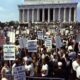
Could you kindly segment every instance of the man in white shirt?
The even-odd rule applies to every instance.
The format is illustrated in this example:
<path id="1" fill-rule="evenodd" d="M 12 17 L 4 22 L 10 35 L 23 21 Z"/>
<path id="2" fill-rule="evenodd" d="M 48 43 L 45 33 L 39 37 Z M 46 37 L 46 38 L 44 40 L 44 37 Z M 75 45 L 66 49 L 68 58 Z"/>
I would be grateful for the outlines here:
<path id="1" fill-rule="evenodd" d="M 80 52 L 79 52 L 76 60 L 74 61 L 73 61 L 72 65 L 73 69 L 75 72 L 77 78 L 80 79 Z"/>
<path id="2" fill-rule="evenodd" d="M 80 66 L 79 66 L 76 71 L 76 77 L 80 80 Z"/>
<path id="3" fill-rule="evenodd" d="M 44 77 L 48 76 L 48 65 L 45 57 L 43 60 L 42 58 L 42 65 L 41 72 L 41 76 Z"/>
<path id="4" fill-rule="evenodd" d="M 44 77 L 48 75 L 48 65 L 47 64 L 43 64 L 42 67 L 41 71 L 42 71 L 41 75 Z"/>
<path id="5" fill-rule="evenodd" d="M 25 66 L 26 76 L 34 76 L 34 69 L 33 65 L 32 60 L 31 58 L 27 58 L 27 60 L 25 57 Z"/>

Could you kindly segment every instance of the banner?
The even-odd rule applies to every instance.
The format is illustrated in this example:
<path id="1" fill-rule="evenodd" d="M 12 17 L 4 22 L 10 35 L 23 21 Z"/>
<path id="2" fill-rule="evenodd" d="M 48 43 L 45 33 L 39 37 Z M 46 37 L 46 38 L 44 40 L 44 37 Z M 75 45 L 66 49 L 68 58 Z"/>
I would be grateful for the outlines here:
<path id="1" fill-rule="evenodd" d="M 20 67 L 15 67 L 13 68 L 13 72 L 14 80 L 26 80 L 25 67 L 23 66 L 18 66 Z"/>
<path id="2" fill-rule="evenodd" d="M 28 40 L 28 52 L 37 52 L 37 40 Z"/>
<path id="3" fill-rule="evenodd" d="M 4 60 L 15 60 L 15 45 L 3 45 L 3 50 L 4 56 Z"/>
<path id="4" fill-rule="evenodd" d="M 61 37 L 59 36 L 55 36 L 55 38 L 56 48 L 59 48 L 63 46 L 61 45 L 63 45 L 61 41 Z"/>
<path id="5" fill-rule="evenodd" d="M 44 31 L 37 31 L 37 33 L 38 39 L 42 39 L 43 40 L 44 39 L 43 32 Z"/>
<path id="6" fill-rule="evenodd" d="M 19 41 L 20 48 L 27 48 L 28 44 L 27 43 L 27 39 L 23 37 L 21 37 L 20 36 Z"/>
<path id="7" fill-rule="evenodd" d="M 47 49 L 52 49 L 52 39 L 51 38 L 47 38 L 46 40 L 45 38 L 45 47 L 49 48 Z"/>

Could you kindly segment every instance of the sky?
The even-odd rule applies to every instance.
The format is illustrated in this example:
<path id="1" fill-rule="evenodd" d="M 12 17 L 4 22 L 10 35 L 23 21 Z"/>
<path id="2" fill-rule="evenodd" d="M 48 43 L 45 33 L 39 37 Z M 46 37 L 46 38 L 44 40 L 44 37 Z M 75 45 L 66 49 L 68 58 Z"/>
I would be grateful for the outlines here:
<path id="1" fill-rule="evenodd" d="M 14 20 L 12 21 L 18 21 L 19 19 L 18 5 L 21 4 L 23 4 L 24 0 L 0 0 L 0 21 L 3 22 Z M 77 9 L 77 19 L 80 23 L 80 0 L 72 0 L 74 3 L 75 1 L 78 2 Z"/>

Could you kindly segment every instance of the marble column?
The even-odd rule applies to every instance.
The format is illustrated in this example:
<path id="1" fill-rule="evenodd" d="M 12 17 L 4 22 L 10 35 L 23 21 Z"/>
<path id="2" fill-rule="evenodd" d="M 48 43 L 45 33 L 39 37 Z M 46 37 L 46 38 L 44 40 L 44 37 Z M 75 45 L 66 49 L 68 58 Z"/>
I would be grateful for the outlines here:
<path id="1" fill-rule="evenodd" d="M 64 19 L 63 19 L 65 23 L 66 21 L 66 8 L 64 8 Z"/>
<path id="2" fill-rule="evenodd" d="M 53 8 L 53 21 L 55 21 L 55 8 Z"/>
<path id="3" fill-rule="evenodd" d="M 22 15 L 22 21 L 24 24 L 24 10 L 23 8 Z"/>
<path id="4" fill-rule="evenodd" d="M 48 24 L 50 21 L 50 7 L 48 10 Z"/>
<path id="5" fill-rule="evenodd" d="M 37 21 L 39 21 L 39 9 L 37 9 Z"/>
<path id="6" fill-rule="evenodd" d="M 71 8 L 69 8 L 69 22 L 71 22 Z"/>
<path id="7" fill-rule="evenodd" d="M 60 21 L 60 14 L 61 10 L 60 12 L 61 9 L 59 7 L 58 16 L 58 21 Z"/>
<path id="8" fill-rule="evenodd" d="M 25 8 L 23 12 L 24 14 L 23 20 L 24 19 L 23 21 L 26 22 L 27 20 L 27 15 L 26 10 Z"/>
<path id="9" fill-rule="evenodd" d="M 44 22 L 44 7 L 42 10 L 42 22 Z"/>
<path id="10" fill-rule="evenodd" d="M 27 9 L 27 22 L 29 22 L 29 9 Z"/>
<path id="11" fill-rule="evenodd" d="M 20 9 L 19 10 L 19 21 L 21 24 L 22 20 L 22 13 Z"/>
<path id="12" fill-rule="evenodd" d="M 32 23 L 34 23 L 34 9 L 32 9 Z"/>
<path id="13" fill-rule="evenodd" d="M 74 8 L 74 22 L 78 21 L 76 20 L 77 18 L 77 8 Z"/>

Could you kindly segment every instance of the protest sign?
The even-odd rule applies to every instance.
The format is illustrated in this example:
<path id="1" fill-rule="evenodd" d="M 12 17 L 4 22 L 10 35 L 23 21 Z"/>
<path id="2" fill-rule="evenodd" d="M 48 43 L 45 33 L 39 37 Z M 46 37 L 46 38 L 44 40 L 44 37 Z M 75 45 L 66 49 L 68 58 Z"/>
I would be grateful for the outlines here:
<path id="1" fill-rule="evenodd" d="M 37 40 L 28 40 L 28 52 L 37 52 Z"/>
<path id="2" fill-rule="evenodd" d="M 48 38 L 50 37 L 47 35 L 44 36 L 44 41 Z"/>
<path id="3" fill-rule="evenodd" d="M 37 31 L 37 33 L 38 39 L 42 39 L 43 40 L 44 39 L 43 32 L 44 31 Z"/>
<path id="4" fill-rule="evenodd" d="M 14 80 L 26 80 L 25 67 L 23 66 L 18 66 L 20 67 L 15 67 L 13 68 L 13 72 Z"/>
<path id="5" fill-rule="evenodd" d="M 9 31 L 8 34 L 9 39 L 10 43 L 15 43 L 15 32 L 11 31 Z"/>
<path id="6" fill-rule="evenodd" d="M 77 34 L 76 38 L 76 42 L 79 43 L 80 41 L 80 33 L 78 34 Z"/>
<path id="7" fill-rule="evenodd" d="M 62 47 L 61 37 L 59 36 L 55 36 L 55 38 L 56 48 L 58 48 Z"/>
<path id="8" fill-rule="evenodd" d="M 52 47 L 52 39 L 51 38 L 47 38 L 46 40 L 45 38 L 45 47 L 47 47 L 49 49 L 53 48 Z"/>
<path id="9" fill-rule="evenodd" d="M 15 60 L 15 45 L 9 45 L 5 44 L 7 45 L 3 45 L 3 50 L 4 56 L 4 60 Z"/>
<path id="10" fill-rule="evenodd" d="M 20 37 L 19 40 L 20 48 L 27 48 L 27 39 L 23 37 Z"/>

